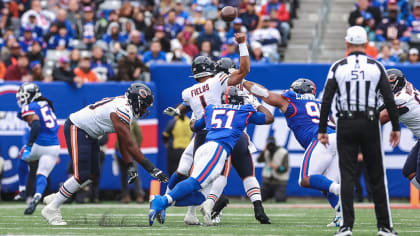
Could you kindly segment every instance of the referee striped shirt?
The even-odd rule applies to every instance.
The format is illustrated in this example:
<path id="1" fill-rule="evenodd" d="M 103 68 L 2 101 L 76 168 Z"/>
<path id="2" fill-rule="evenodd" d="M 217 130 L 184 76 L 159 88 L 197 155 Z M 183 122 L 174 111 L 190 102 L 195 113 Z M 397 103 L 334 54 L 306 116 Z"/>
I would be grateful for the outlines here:
<path id="1" fill-rule="evenodd" d="M 336 94 L 336 108 L 338 112 L 362 112 L 370 110 L 378 110 L 378 102 L 379 92 L 383 97 L 384 103 L 388 110 L 394 131 L 399 130 L 398 113 L 390 86 L 386 76 L 386 72 L 382 64 L 367 56 L 362 52 L 353 52 L 346 57 L 338 61 L 332 65 L 328 73 L 327 80 L 324 92 L 321 109 L 320 120 L 319 133 L 326 133 L 328 115 L 331 108 L 331 104 L 333 99 Z"/>

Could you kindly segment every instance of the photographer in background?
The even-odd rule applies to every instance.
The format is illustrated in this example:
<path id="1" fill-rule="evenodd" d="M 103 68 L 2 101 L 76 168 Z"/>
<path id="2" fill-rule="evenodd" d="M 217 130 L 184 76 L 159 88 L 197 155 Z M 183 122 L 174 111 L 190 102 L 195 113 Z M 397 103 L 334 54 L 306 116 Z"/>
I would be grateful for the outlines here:
<path id="1" fill-rule="evenodd" d="M 288 157 L 288 152 L 285 148 L 276 145 L 275 138 L 271 136 L 267 140 L 266 148 L 261 152 L 257 160 L 259 162 L 264 162 L 265 166 L 263 170 L 262 200 L 264 201 L 270 198 L 274 197 L 276 202 L 285 202 L 287 197 L 286 194 L 287 184 L 289 177 L 290 171 Z"/>

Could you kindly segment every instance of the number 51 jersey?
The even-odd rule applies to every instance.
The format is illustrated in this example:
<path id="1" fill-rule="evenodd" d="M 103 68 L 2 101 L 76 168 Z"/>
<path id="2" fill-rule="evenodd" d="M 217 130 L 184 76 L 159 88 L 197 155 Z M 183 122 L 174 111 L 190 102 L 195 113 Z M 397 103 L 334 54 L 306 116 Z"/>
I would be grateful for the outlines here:
<path id="1" fill-rule="evenodd" d="M 287 123 L 289 127 L 293 132 L 298 142 L 306 149 L 313 140 L 315 138 L 317 138 L 318 130 L 319 126 L 320 110 L 321 103 L 311 94 L 298 94 L 291 90 L 287 90 L 281 95 L 290 102 L 285 113 Z M 327 133 L 335 133 L 335 125 L 329 121 L 328 124 Z"/>
<path id="2" fill-rule="evenodd" d="M 26 105 L 22 107 L 21 111 L 17 116 L 22 119 L 27 116 L 32 115 L 36 115 L 40 118 L 41 129 L 39 134 L 35 142 L 37 144 L 43 146 L 48 146 L 59 145 L 59 141 L 57 133 L 58 133 L 59 127 L 56 117 L 54 113 L 51 108 L 46 101 L 36 101 Z"/>
<path id="3" fill-rule="evenodd" d="M 133 115 L 131 107 L 128 103 L 127 98 L 124 96 L 105 98 L 100 101 L 96 102 L 95 104 L 89 105 L 80 110 L 76 112 L 71 114 L 69 118 L 77 127 L 83 130 L 92 138 L 98 139 L 100 137 L 106 134 L 115 132 L 114 126 L 110 117 L 111 113 L 115 112 L 124 123 L 129 124 L 133 121 Z"/>

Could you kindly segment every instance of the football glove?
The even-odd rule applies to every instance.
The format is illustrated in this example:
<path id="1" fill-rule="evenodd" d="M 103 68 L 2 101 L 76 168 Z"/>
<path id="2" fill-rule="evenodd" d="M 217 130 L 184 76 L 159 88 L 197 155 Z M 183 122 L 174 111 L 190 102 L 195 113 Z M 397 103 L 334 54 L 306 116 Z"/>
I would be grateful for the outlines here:
<path id="1" fill-rule="evenodd" d="M 128 184 L 130 184 L 134 182 L 138 175 L 138 171 L 135 165 L 131 162 L 128 165 L 128 167 L 127 171 L 129 179 L 128 180 Z"/>
<path id="2" fill-rule="evenodd" d="M 179 116 L 181 115 L 179 109 L 171 107 L 166 108 L 163 112 L 165 114 L 171 116 Z"/>
<path id="3" fill-rule="evenodd" d="M 164 183 L 168 182 L 169 179 L 168 176 L 165 175 L 162 170 L 158 169 L 159 168 L 154 168 L 150 174 L 155 178 L 159 180 L 159 181 Z"/>
<path id="4" fill-rule="evenodd" d="M 251 95 L 247 95 L 245 103 L 247 104 L 251 104 L 256 110 L 261 104 L 257 98 L 255 96 Z"/>
<path id="5" fill-rule="evenodd" d="M 24 145 L 21 150 L 19 156 L 22 160 L 27 161 L 27 160 L 29 157 L 31 152 L 31 148 L 33 147 L 25 145 Z"/>

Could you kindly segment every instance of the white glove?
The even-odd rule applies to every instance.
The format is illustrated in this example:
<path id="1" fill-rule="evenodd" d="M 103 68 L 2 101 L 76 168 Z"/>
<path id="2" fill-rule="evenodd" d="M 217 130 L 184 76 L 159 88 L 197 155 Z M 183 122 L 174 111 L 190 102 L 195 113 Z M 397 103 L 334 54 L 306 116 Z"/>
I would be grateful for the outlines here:
<path id="1" fill-rule="evenodd" d="M 166 108 L 163 112 L 165 114 L 171 116 L 179 116 L 181 115 L 179 109 L 171 107 Z"/>
<path id="2" fill-rule="evenodd" d="M 251 95 L 247 95 L 247 97 L 245 103 L 247 104 L 251 104 L 253 107 L 257 109 L 261 104 L 257 98 L 255 96 Z"/>

